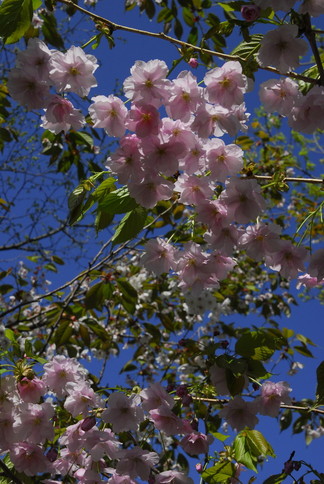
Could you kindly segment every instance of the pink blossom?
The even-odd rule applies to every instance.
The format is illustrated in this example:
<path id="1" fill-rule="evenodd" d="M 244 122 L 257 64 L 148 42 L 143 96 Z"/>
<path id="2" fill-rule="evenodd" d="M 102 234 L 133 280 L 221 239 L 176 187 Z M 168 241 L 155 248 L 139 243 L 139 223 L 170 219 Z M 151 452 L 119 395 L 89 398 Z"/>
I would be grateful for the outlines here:
<path id="1" fill-rule="evenodd" d="M 120 183 L 125 184 L 130 180 L 132 180 L 140 182 L 144 176 L 144 172 L 141 161 L 140 140 L 135 134 L 125 136 L 119 140 L 119 146 L 116 152 L 111 155 L 107 160 L 107 165 L 112 171 L 118 175 L 118 179 Z"/>
<path id="2" fill-rule="evenodd" d="M 241 7 L 241 14 L 244 20 L 246 20 L 248 22 L 252 22 L 256 20 L 256 19 L 260 17 L 261 11 L 260 7 L 256 6 L 251 4 L 252 5 L 245 5 Z"/>
<path id="3" fill-rule="evenodd" d="M 255 219 L 265 209 L 265 202 L 261 194 L 261 190 L 256 180 L 232 178 L 226 182 L 226 189 L 221 194 L 220 199 L 227 207 L 229 216 L 235 221 L 239 223 L 247 223 L 251 220 Z"/>
<path id="4" fill-rule="evenodd" d="M 236 174 L 243 168 L 243 150 L 239 146 L 232 144 L 226 145 L 221 139 L 213 139 L 208 142 L 206 155 L 207 161 L 207 165 L 210 171 L 214 181 L 224 182 L 228 176 Z"/>
<path id="5" fill-rule="evenodd" d="M 324 6 L 322 0 L 304 0 L 303 3 L 300 8 L 300 12 L 303 13 L 309 13 L 311 16 L 316 17 L 324 13 Z"/>
<path id="6" fill-rule="evenodd" d="M 276 417 L 279 412 L 281 403 L 290 404 L 292 399 L 289 396 L 289 392 L 291 392 L 291 388 L 289 387 L 288 383 L 282 381 L 277 383 L 267 381 L 262 384 L 261 391 L 261 396 L 255 401 L 258 405 L 258 412 L 263 415 L 267 415 L 272 417 Z"/>
<path id="7" fill-rule="evenodd" d="M 156 239 L 152 239 L 148 241 L 145 245 L 145 252 L 141 259 L 141 263 L 149 270 L 153 271 L 157 275 L 167 272 L 175 265 L 174 254 L 175 251 L 172 245 L 165 241 L 164 239 L 157 237 Z"/>
<path id="8" fill-rule="evenodd" d="M 15 468 L 18 472 L 22 472 L 28 476 L 34 476 L 40 473 L 48 472 L 50 469 L 50 464 L 44 455 L 40 447 L 36 445 L 30 443 L 24 442 L 20 442 L 12 446 L 10 450 L 10 458 Z"/>
<path id="9" fill-rule="evenodd" d="M 172 396 L 162 387 L 160 383 L 156 382 L 149 387 L 144 389 L 140 393 L 142 400 L 142 406 L 144 410 L 148 411 L 157 408 L 163 404 L 168 406 L 171 408 L 174 406 L 175 402 Z"/>
<path id="10" fill-rule="evenodd" d="M 13 427 L 15 420 L 16 414 L 15 416 L 13 404 L 10 408 L 1 408 L 0 417 L 0 454 L 9 450 L 11 444 L 17 441 L 17 437 L 14 431 Z"/>
<path id="11" fill-rule="evenodd" d="M 268 225 L 262 223 L 258 223 L 247 227 L 245 233 L 243 233 L 239 239 L 239 245 L 246 250 L 247 255 L 252 258 L 259 261 L 264 257 L 274 252 L 279 249 L 281 242 L 279 236 L 281 230 L 279 226 L 274 224 Z"/>
<path id="12" fill-rule="evenodd" d="M 139 476 L 142 480 L 147 481 L 149 477 L 151 469 L 159 462 L 159 456 L 155 452 L 151 452 L 144 450 L 139 447 L 134 447 L 134 448 L 123 451 L 120 459 L 117 465 L 117 473 L 129 475 L 131 478 Z"/>
<path id="13" fill-rule="evenodd" d="M 134 131 L 139 138 L 143 138 L 147 136 L 156 135 L 159 133 L 160 123 L 160 116 L 158 110 L 154 106 L 147 104 L 140 103 L 142 104 L 133 105 L 129 113 L 129 118 L 127 123 L 127 127 L 131 130 Z"/>
<path id="14" fill-rule="evenodd" d="M 205 167 L 205 150 L 202 142 L 194 135 L 193 142 L 187 145 L 187 151 L 185 155 L 179 160 L 179 168 L 183 170 L 186 174 L 190 175 L 198 172 L 202 172 Z"/>
<path id="15" fill-rule="evenodd" d="M 219 229 L 211 233 L 207 231 L 204 235 L 204 238 L 210 245 L 212 249 L 218 250 L 224 254 L 229 256 L 232 254 L 234 246 L 236 246 L 239 238 L 243 230 L 233 225 L 229 225 L 227 226 L 220 226 Z"/>
<path id="16" fill-rule="evenodd" d="M 317 277 L 313 277 L 308 274 L 304 274 L 304 275 L 298 277 L 298 282 L 296 286 L 298 290 L 303 286 L 304 286 L 308 289 L 312 289 L 312 288 L 324 285 L 324 279 L 318 280 L 318 278 Z"/>
<path id="17" fill-rule="evenodd" d="M 170 94 L 166 104 L 166 112 L 172 117 L 176 119 L 180 119 L 186 122 L 190 120 L 191 113 L 195 112 L 197 106 L 200 102 L 201 98 L 201 88 L 198 86 L 196 77 L 190 72 L 183 70 L 173 82 Z"/>
<path id="18" fill-rule="evenodd" d="M 149 413 L 150 417 L 153 422 L 155 427 L 159 430 L 164 432 L 166 435 L 170 436 L 178 433 L 182 433 L 183 423 L 181 419 L 170 409 L 169 405 L 162 403 L 158 408 L 150 410 Z"/>
<path id="19" fill-rule="evenodd" d="M 157 107 L 161 105 L 166 100 L 169 95 L 169 90 L 172 82 L 166 79 L 168 68 L 165 62 L 157 59 L 146 62 L 137 60 L 131 69 L 131 76 L 124 81 L 124 92 L 126 97 L 136 103 L 141 102 L 148 104 L 151 104 Z"/>
<path id="20" fill-rule="evenodd" d="M 227 210 L 225 205 L 219 200 L 207 200 L 197 205 L 197 220 L 208 226 L 210 230 L 216 233 L 223 227 L 228 226 L 227 217 Z"/>
<path id="21" fill-rule="evenodd" d="M 100 475 L 101 474 L 91 469 L 84 469 L 80 468 L 74 473 L 73 477 L 77 479 L 78 484 L 105 484 L 108 482 L 105 480 L 101 479 Z"/>
<path id="22" fill-rule="evenodd" d="M 207 95 L 210 102 L 219 104 L 227 108 L 229 108 L 234 105 L 240 105 L 243 101 L 243 95 L 247 89 L 247 80 L 246 76 L 242 74 L 242 65 L 237 61 L 230 61 L 225 63 L 221 68 L 217 67 L 207 72 L 204 79 L 206 86 Z"/>
<path id="23" fill-rule="evenodd" d="M 227 257 L 219 251 L 216 251 L 209 255 L 208 260 L 208 266 L 213 278 L 218 281 L 226 278 L 228 274 L 237 264 L 235 260 L 230 257 Z"/>
<path id="24" fill-rule="evenodd" d="M 145 170 L 149 172 L 153 171 L 157 173 L 157 171 L 167 176 L 172 176 L 179 170 L 179 159 L 184 153 L 186 148 L 184 144 L 174 139 L 165 140 L 160 136 L 152 137 L 154 136 L 144 138 L 142 144 L 142 149 L 145 156 L 144 161 Z"/>
<path id="25" fill-rule="evenodd" d="M 50 79 L 59 92 L 66 91 L 70 91 L 75 93 L 82 97 L 87 96 L 89 93 L 91 88 L 97 86 L 97 82 L 93 74 L 98 67 L 97 59 L 92 55 L 85 54 L 81 47 L 71 46 L 65 54 L 57 51 L 52 55 L 51 62 Z"/>
<path id="26" fill-rule="evenodd" d="M 270 268 L 274 270 L 279 271 L 282 276 L 287 278 L 291 277 L 293 278 L 297 277 L 299 271 L 305 271 L 304 263 L 307 256 L 307 250 L 303 247 L 296 247 L 288 240 L 282 240 L 277 250 L 270 255 L 269 256 L 266 261 Z"/>
<path id="27" fill-rule="evenodd" d="M 211 274 L 208 265 L 208 257 L 206 253 L 204 253 L 199 245 L 191 242 L 191 243 L 186 244 L 184 253 L 179 254 L 177 269 L 180 281 L 179 286 L 185 289 L 189 289 L 195 292 L 201 292 L 208 283 Z"/>
<path id="28" fill-rule="evenodd" d="M 26 67 L 23 69 L 17 68 L 13 68 L 8 76 L 7 87 L 12 98 L 20 104 L 26 106 L 29 110 L 43 108 L 46 106 L 49 96 L 50 96 L 48 83 L 40 80 L 36 71 L 31 68 Z"/>
<path id="29" fill-rule="evenodd" d="M 41 126 L 45 129 L 47 129 L 57 134 L 64 130 L 65 134 L 71 127 L 76 130 L 81 129 L 85 123 L 85 118 L 79 110 L 75 109 L 71 102 L 61 96 L 53 95 L 49 99 L 49 101 L 45 110 L 45 115 L 41 117 L 42 122 Z"/>
<path id="30" fill-rule="evenodd" d="M 99 407 L 104 406 L 104 401 L 93 390 L 87 382 L 69 382 L 66 386 L 66 391 L 68 392 L 68 396 L 65 401 L 64 407 L 74 418 L 81 414 L 84 416 L 87 414 L 89 407 Z"/>
<path id="31" fill-rule="evenodd" d="M 86 370 L 74 359 L 66 357 L 62 355 L 56 355 L 52 360 L 44 365 L 44 374 L 42 379 L 49 389 L 55 393 L 60 399 L 67 394 L 66 385 L 69 382 L 80 382 L 85 380 Z"/>
<path id="32" fill-rule="evenodd" d="M 165 471 L 155 476 L 155 484 L 194 484 L 194 481 L 189 477 L 185 474 L 181 472 L 173 470 L 169 470 L 171 471 Z"/>
<path id="33" fill-rule="evenodd" d="M 51 420 L 54 415 L 54 408 L 50 403 L 46 402 L 41 404 L 23 403 L 18 408 L 13 428 L 18 440 L 25 440 L 31 443 L 43 443 L 47 440 L 52 440 L 54 436 L 53 422 Z"/>
<path id="34" fill-rule="evenodd" d="M 246 427 L 253 429 L 259 420 L 256 416 L 257 408 L 254 402 L 247 402 L 243 400 L 240 396 L 236 396 L 219 412 L 219 416 L 225 419 L 230 426 L 236 431 L 242 430 Z"/>
<path id="35" fill-rule="evenodd" d="M 92 98 L 93 104 L 89 106 L 89 111 L 91 118 L 94 123 L 93 128 L 104 128 L 107 134 L 111 136 L 120 137 L 124 135 L 126 128 L 126 120 L 128 111 L 123 102 L 117 97 L 113 95 L 106 96 L 100 95 Z"/>
<path id="36" fill-rule="evenodd" d="M 219 105 L 204 104 L 197 109 L 196 116 L 191 125 L 192 130 L 196 132 L 200 138 L 206 139 L 212 134 L 217 137 L 221 137 L 224 133 L 228 133 L 231 136 L 235 136 L 240 128 L 240 123 L 237 117 L 230 112 L 227 108 Z"/>
<path id="37" fill-rule="evenodd" d="M 286 12 L 287 12 L 293 7 L 296 2 L 296 0 L 254 0 L 254 3 L 259 6 L 263 9 L 269 8 L 269 7 L 276 11 L 278 10 L 282 10 Z"/>
<path id="38" fill-rule="evenodd" d="M 107 481 L 108 483 L 109 484 L 137 484 L 130 476 L 124 475 L 119 475 L 116 473 L 114 473 L 111 478 Z"/>
<path id="39" fill-rule="evenodd" d="M 324 249 L 319 249 L 313 253 L 310 258 L 309 269 L 309 274 L 314 277 L 317 277 L 318 281 L 324 278 Z"/>
<path id="40" fill-rule="evenodd" d="M 197 59 L 195 58 L 190 58 L 188 62 L 188 63 L 190 67 L 195 69 L 196 68 L 197 68 L 199 64 Z"/>
<path id="41" fill-rule="evenodd" d="M 210 377 L 211 382 L 214 386 L 218 395 L 230 395 L 230 392 L 228 388 L 226 374 L 226 369 L 224 368 L 219 367 L 215 362 L 209 369 Z"/>
<path id="42" fill-rule="evenodd" d="M 132 180 L 128 181 L 128 186 L 130 194 L 140 205 L 146 208 L 153 208 L 159 200 L 167 200 L 171 198 L 173 194 L 173 183 L 159 175 L 153 175 L 146 174 L 142 181 L 139 183 Z"/>
<path id="43" fill-rule="evenodd" d="M 259 93 L 260 99 L 264 107 L 267 112 L 277 112 L 283 115 L 288 115 L 295 104 L 300 95 L 297 83 L 291 79 L 288 78 L 278 79 L 272 79 L 261 84 Z"/>
<path id="44" fill-rule="evenodd" d="M 214 438 L 210 435 L 206 435 L 200 432 L 195 431 L 187 435 L 181 440 L 180 445 L 189 455 L 193 456 L 201 454 L 208 454 L 209 445 L 213 442 Z"/>
<path id="45" fill-rule="evenodd" d="M 50 61 L 52 53 L 48 48 L 45 43 L 36 37 L 28 40 L 27 48 L 23 51 L 19 51 L 17 55 L 16 62 L 17 67 L 23 70 L 27 69 L 34 72 L 38 79 L 43 82 L 48 83 L 49 79 Z"/>
<path id="46" fill-rule="evenodd" d="M 67 446 L 70 452 L 75 452 L 79 450 L 84 444 L 86 437 L 86 432 L 81 429 L 82 424 L 80 421 L 75 424 L 70 425 L 66 428 L 64 434 L 60 438 L 60 444 Z"/>
<path id="47" fill-rule="evenodd" d="M 45 394 L 46 390 L 45 383 L 44 385 L 43 381 L 35 377 L 31 380 L 25 377 L 23 377 L 17 384 L 18 391 L 20 396 L 23 401 L 30 403 L 38 403 L 41 397 Z"/>
<path id="48" fill-rule="evenodd" d="M 213 190 L 211 187 L 209 180 L 205 177 L 199 177 L 192 175 L 183 174 L 178 177 L 174 187 L 175 191 L 180 192 L 179 201 L 185 204 L 197 204 L 201 203 L 213 195 Z"/>
<path id="49" fill-rule="evenodd" d="M 299 57 L 305 55 L 308 49 L 307 43 L 303 39 L 297 38 L 298 32 L 298 26 L 293 24 L 286 24 L 278 27 L 277 29 L 267 32 L 261 42 L 261 47 L 258 55 L 261 65 L 265 66 L 270 65 L 278 68 L 280 72 L 284 73 L 291 70 L 299 65 Z"/>
<path id="50" fill-rule="evenodd" d="M 93 428 L 87 432 L 85 436 L 84 447 L 89 453 L 93 461 L 97 462 L 105 456 L 107 456 L 111 459 L 115 459 L 118 458 L 120 449 L 120 442 L 115 438 L 115 434 L 109 429 L 100 430 L 97 428 Z"/>
<path id="51" fill-rule="evenodd" d="M 290 126 L 295 130 L 310 134 L 319 129 L 324 129 L 324 88 L 321 86 L 315 86 L 304 96 L 300 96 L 297 100 L 289 115 L 288 120 Z"/>
<path id="52" fill-rule="evenodd" d="M 139 425 L 144 419 L 144 414 L 143 410 L 139 405 L 141 400 L 139 395 L 133 395 L 129 397 L 122 393 L 115 392 L 111 394 L 108 400 L 108 408 L 103 411 L 102 416 L 103 421 L 107 423 L 111 423 L 114 432 L 118 432 L 132 430 L 137 430 Z"/>

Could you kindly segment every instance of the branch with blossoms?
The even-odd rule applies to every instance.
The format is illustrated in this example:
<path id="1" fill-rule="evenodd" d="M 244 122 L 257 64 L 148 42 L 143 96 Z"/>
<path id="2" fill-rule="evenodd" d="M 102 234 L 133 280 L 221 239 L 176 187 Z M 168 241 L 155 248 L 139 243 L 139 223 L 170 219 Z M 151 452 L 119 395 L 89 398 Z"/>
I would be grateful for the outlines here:
<path id="1" fill-rule="evenodd" d="M 193 52 L 199 52 L 203 54 L 209 54 L 212 56 L 228 61 L 238 61 L 244 64 L 249 59 L 240 57 L 241 56 L 227 54 L 204 48 L 180 40 L 163 33 L 156 33 L 118 24 L 100 16 L 80 6 L 69 0 L 57 0 L 61 3 L 74 8 L 88 16 L 96 23 L 98 29 L 103 29 L 108 26 L 108 35 L 112 35 L 115 30 L 120 30 L 140 35 L 152 37 L 167 41 L 172 44 L 176 45 L 185 50 L 188 49 Z M 318 80 L 290 71 L 288 72 L 280 70 L 270 66 L 259 64 L 258 69 L 264 70 L 290 78 L 306 82 L 315 85 L 319 84 Z"/>

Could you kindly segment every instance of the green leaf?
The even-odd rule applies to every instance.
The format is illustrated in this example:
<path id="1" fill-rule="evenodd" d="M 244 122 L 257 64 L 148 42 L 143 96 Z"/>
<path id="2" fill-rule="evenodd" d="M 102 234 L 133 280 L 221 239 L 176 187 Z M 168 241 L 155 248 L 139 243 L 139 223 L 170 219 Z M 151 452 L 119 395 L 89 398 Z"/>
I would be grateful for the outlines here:
<path id="1" fill-rule="evenodd" d="M 95 309 L 102 310 L 103 305 L 105 301 L 111 298 L 113 291 L 112 285 L 108 282 L 99 282 L 90 288 L 86 295 L 84 302 L 87 309 Z"/>
<path id="2" fill-rule="evenodd" d="M 16 342 L 16 336 L 15 334 L 11 329 L 7 328 L 4 333 L 6 338 L 12 342 Z"/>
<path id="3" fill-rule="evenodd" d="M 294 349 L 304 356 L 312 358 L 313 356 L 313 355 L 310 350 L 305 346 L 307 345 L 303 345 L 299 346 L 294 346 Z"/>
<path id="4" fill-rule="evenodd" d="M 115 214 L 119 214 L 129 212 L 139 205 L 136 202 L 129 194 L 127 187 L 123 187 L 110 193 L 99 202 L 98 207 L 99 210 L 103 210 L 110 213 Z"/>
<path id="5" fill-rule="evenodd" d="M 147 210 L 140 206 L 138 206 L 133 210 L 125 215 L 116 228 L 115 233 L 112 239 L 112 244 L 119 244 L 129 240 L 135 237 L 144 227 L 147 216 Z"/>
<path id="6" fill-rule="evenodd" d="M 110 340 L 110 337 L 107 331 L 100 325 L 95 321 L 93 320 L 89 320 L 85 321 L 85 323 L 92 331 L 95 335 L 99 337 L 102 341 L 105 341 Z"/>
<path id="7" fill-rule="evenodd" d="M 276 349 L 275 342 L 275 338 L 264 331 L 252 331 L 244 334 L 237 342 L 235 346 L 235 351 L 242 356 L 252 358 L 252 359 L 264 361 L 268 359 L 272 356 Z"/>
<path id="8" fill-rule="evenodd" d="M 266 479 L 263 483 L 264 484 L 279 484 L 285 480 L 288 475 L 284 473 L 279 474 L 273 475 Z"/>
<path id="9" fill-rule="evenodd" d="M 182 9 L 182 12 L 183 18 L 185 22 L 189 27 L 193 27 L 195 23 L 195 18 L 192 12 L 189 8 L 186 7 Z"/>
<path id="10" fill-rule="evenodd" d="M 202 474 L 202 479 L 208 483 L 206 484 L 218 484 L 223 482 L 227 482 L 228 479 L 234 477 L 236 472 L 236 468 L 233 463 L 229 462 L 219 462 L 214 466 L 206 470 Z"/>
<path id="11" fill-rule="evenodd" d="M 33 12 L 32 0 L 4 0 L 0 7 L 0 37 L 5 38 L 5 43 L 13 43 L 18 41 L 25 33 L 28 29 L 31 23 Z"/>
<path id="12" fill-rule="evenodd" d="M 250 447 L 253 451 L 255 456 L 268 456 L 275 457 L 275 454 L 273 449 L 269 442 L 265 439 L 261 432 L 260 432 L 256 430 L 248 430 L 244 431 Z"/>
<path id="13" fill-rule="evenodd" d="M 47 12 L 40 15 L 44 22 L 42 26 L 42 30 L 45 40 L 45 42 L 50 44 L 59 49 L 64 49 L 64 42 L 57 30 L 57 24 L 56 19 L 53 14 Z"/>
<path id="14" fill-rule="evenodd" d="M 263 34 L 253 34 L 255 35 L 251 35 L 250 39 L 252 39 L 248 42 L 244 41 L 232 50 L 231 55 L 235 55 L 240 57 L 244 59 L 247 59 L 252 56 L 255 56 L 258 51 L 260 47 L 260 43 L 263 38 Z"/>
<path id="15" fill-rule="evenodd" d="M 256 459 L 251 453 L 247 443 L 246 435 L 239 433 L 236 437 L 233 443 L 233 446 L 235 454 L 235 459 L 240 463 L 244 465 L 248 468 L 257 472 L 255 464 Z"/>
<path id="16" fill-rule="evenodd" d="M 57 346 L 58 347 L 62 345 L 65 345 L 70 339 L 74 331 L 70 321 L 62 321 L 55 332 L 53 336 L 53 341 Z"/>
<path id="17" fill-rule="evenodd" d="M 131 314 L 135 312 L 137 300 L 138 300 L 138 296 L 137 292 L 126 279 L 122 278 L 120 278 L 116 280 L 117 285 L 122 295 L 121 300 L 121 302 L 124 308 Z"/>
<path id="18" fill-rule="evenodd" d="M 319 404 L 323 404 L 324 402 L 324 361 L 322 361 L 319 366 L 318 366 L 316 371 L 317 377 L 317 386 L 316 391 L 317 403 Z"/>

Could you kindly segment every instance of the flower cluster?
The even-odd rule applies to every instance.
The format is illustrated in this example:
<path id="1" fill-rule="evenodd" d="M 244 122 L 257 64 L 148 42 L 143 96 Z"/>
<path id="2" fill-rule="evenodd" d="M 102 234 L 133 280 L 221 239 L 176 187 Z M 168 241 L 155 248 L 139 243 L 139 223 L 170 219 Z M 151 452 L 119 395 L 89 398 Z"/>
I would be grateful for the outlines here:
<path id="1" fill-rule="evenodd" d="M 124 483 L 136 483 L 136 478 L 151 482 L 152 472 L 154 468 L 155 483 L 177 482 L 183 484 L 193 484 L 193 480 L 177 470 L 169 470 L 158 473 L 156 467 L 159 463 L 159 455 L 140 446 L 142 424 L 154 434 L 155 430 L 162 432 L 165 438 L 182 435 L 179 444 L 188 455 L 195 456 L 207 453 L 214 437 L 198 431 L 198 420 L 189 421 L 179 415 L 179 407 L 175 413 L 175 399 L 158 383 L 154 383 L 137 394 L 112 393 L 106 401 L 91 388 L 87 372 L 76 360 L 58 355 L 44 365 L 42 378 L 37 377 L 31 367 L 23 362 L 17 362 L 16 377 L 9 375 L 0 378 L 0 453 L 8 453 L 16 470 L 31 477 L 43 472 L 53 478 L 43 481 L 54 484 L 62 481 L 53 480 L 54 476 L 70 476 L 77 482 L 84 484 L 95 482 Z M 290 403 L 288 394 L 291 390 L 285 382 L 265 382 L 262 386 L 260 395 L 250 404 L 237 395 L 219 413 L 234 429 L 253 428 L 258 421 L 256 413 L 277 417 L 282 402 Z M 211 378 L 220 393 L 228 393 L 223 374 L 219 374 L 215 365 L 211 370 Z M 180 385 L 175 392 L 185 408 L 193 402 L 186 385 Z M 116 433 L 133 432 L 132 444 L 119 441 Z M 60 414 L 61 422 L 56 418 Z"/>
<path id="2" fill-rule="evenodd" d="M 8 80 L 8 88 L 11 95 L 16 101 L 25 106 L 30 110 L 44 108 L 46 113 L 42 118 L 41 126 L 56 133 L 68 131 L 71 127 L 78 130 L 85 124 L 85 118 L 79 110 L 75 109 L 72 103 L 65 98 L 55 94 L 51 94 L 50 88 L 54 87 L 58 93 L 72 92 L 82 97 L 87 96 L 91 88 L 98 85 L 93 74 L 98 66 L 95 56 L 86 55 L 80 47 L 71 46 L 65 54 L 55 50 L 50 50 L 39 38 L 31 38 L 28 43 L 27 49 L 18 53 L 15 68 L 11 70 Z"/>

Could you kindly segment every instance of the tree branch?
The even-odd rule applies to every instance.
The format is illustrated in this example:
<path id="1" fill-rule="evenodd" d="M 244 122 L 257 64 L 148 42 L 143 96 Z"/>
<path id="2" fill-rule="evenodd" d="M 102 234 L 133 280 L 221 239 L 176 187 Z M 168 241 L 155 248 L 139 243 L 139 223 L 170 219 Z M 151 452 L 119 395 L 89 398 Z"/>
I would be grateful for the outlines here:
<path id="1" fill-rule="evenodd" d="M 163 33 L 156 33 L 139 29 L 118 24 L 89 11 L 69 0 L 57 0 L 66 5 L 70 6 L 89 16 L 96 22 L 107 26 L 112 34 L 116 30 L 120 30 L 141 35 L 148 36 L 167 41 L 170 43 L 177 45 L 183 48 L 187 48 L 197 52 L 208 54 L 226 60 L 245 62 L 248 60 L 238 56 L 232 55 L 203 48 L 194 45 L 180 40 Z M 270 71 L 270 72 L 313 84 L 318 84 L 318 80 L 292 72 L 284 73 L 281 72 L 277 69 L 270 66 L 264 66 L 258 65 L 259 69 Z"/>
<path id="2" fill-rule="evenodd" d="M 319 184 L 323 184 L 323 188 L 324 186 L 324 179 L 318 178 L 314 178 L 294 177 L 286 177 L 282 179 L 280 179 L 280 181 L 285 182 L 295 182 L 304 183 Z M 244 179 L 249 179 L 251 178 L 259 180 L 273 180 L 273 177 L 270 175 L 249 175 L 241 178 Z"/>
<path id="3" fill-rule="evenodd" d="M 0 459 L 0 466 L 3 471 L 3 475 L 9 478 L 12 482 L 12 483 L 19 484 L 23 484 L 23 482 L 15 476 L 12 472 L 6 465 L 3 461 L 4 460 Z"/>

